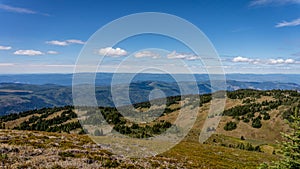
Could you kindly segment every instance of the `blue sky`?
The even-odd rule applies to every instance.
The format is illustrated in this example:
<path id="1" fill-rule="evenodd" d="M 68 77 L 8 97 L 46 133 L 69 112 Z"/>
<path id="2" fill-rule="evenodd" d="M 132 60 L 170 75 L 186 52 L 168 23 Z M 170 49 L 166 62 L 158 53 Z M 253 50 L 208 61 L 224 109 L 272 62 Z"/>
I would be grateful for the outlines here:
<path id="1" fill-rule="evenodd" d="M 114 20 L 127 15 L 140 12 L 160 12 L 172 14 L 187 20 L 202 30 L 214 45 L 222 60 L 224 71 L 230 73 L 300 73 L 300 0 L 234 0 L 230 1 L 218 0 L 192 0 L 188 1 L 166 0 L 153 0 L 149 1 L 133 0 L 128 1 L 120 0 L 101 1 L 91 0 L 78 0 L 74 1 L 68 0 L 0 0 L 0 74 L 15 73 L 62 73 L 73 72 L 74 66 L 79 53 L 84 45 L 93 33 L 106 24 Z M 197 65 L 195 55 L 184 45 L 170 38 L 152 35 L 131 38 L 103 51 L 110 49 L 111 55 L 107 60 L 105 67 L 116 64 L 115 60 L 121 60 L 137 51 L 134 55 L 144 58 L 139 62 L 153 63 L 150 61 L 161 57 L 174 56 L 165 63 L 168 67 L 177 59 L 185 60 L 188 66 Z M 158 54 L 152 51 L 139 51 L 147 48 L 158 48 L 170 51 Z M 113 69 L 102 69 L 107 72 Z"/>

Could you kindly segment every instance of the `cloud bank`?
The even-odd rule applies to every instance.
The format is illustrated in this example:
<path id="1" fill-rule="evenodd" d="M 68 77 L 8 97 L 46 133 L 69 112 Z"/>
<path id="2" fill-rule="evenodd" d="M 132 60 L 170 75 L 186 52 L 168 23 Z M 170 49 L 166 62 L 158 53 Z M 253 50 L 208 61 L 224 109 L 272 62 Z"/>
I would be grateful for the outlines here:
<path id="1" fill-rule="evenodd" d="M 242 63 L 259 64 L 269 64 L 273 65 L 278 64 L 296 64 L 300 62 L 296 61 L 293 59 L 287 58 L 289 59 L 265 59 L 267 60 L 253 59 L 248 58 L 246 57 L 238 56 L 234 58 L 233 57 L 232 62 L 238 63 L 238 62 Z"/>

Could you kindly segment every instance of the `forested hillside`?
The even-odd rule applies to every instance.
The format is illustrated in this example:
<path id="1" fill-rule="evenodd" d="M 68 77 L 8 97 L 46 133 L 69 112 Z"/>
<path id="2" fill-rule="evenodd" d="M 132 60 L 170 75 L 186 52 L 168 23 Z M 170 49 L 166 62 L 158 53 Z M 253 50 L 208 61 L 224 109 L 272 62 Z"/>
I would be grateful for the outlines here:
<path id="1" fill-rule="evenodd" d="M 0 117 L 2 131 L 19 130 L 23 130 L 61 133 L 65 135 L 69 133 L 75 135 L 88 135 L 104 141 L 111 131 L 107 131 L 93 127 L 107 123 L 111 126 L 113 130 L 133 138 L 150 138 L 160 134 L 170 128 L 180 131 L 181 129 L 174 124 L 180 110 L 193 109 L 199 106 L 199 111 L 194 125 L 186 137 L 184 138 L 183 143 L 178 145 L 183 153 L 187 153 L 192 157 L 193 152 L 187 149 L 194 149 L 187 146 L 184 142 L 194 146 L 194 148 L 203 151 L 204 146 L 214 151 L 222 152 L 225 158 L 232 158 L 228 153 L 232 151 L 241 155 L 237 158 L 248 161 L 241 165 L 239 160 L 232 164 L 234 165 L 252 168 L 262 162 L 270 162 L 269 159 L 276 159 L 280 158 L 280 153 L 277 141 L 283 140 L 279 132 L 289 132 L 291 130 L 287 122 L 292 120 L 291 115 L 299 111 L 300 105 L 300 95 L 297 91 L 289 90 L 272 90 L 268 91 L 248 90 L 227 91 L 227 97 L 225 110 L 218 115 L 223 115 L 217 128 L 210 127 L 203 129 L 204 120 L 207 116 L 212 98 L 210 94 L 200 95 L 174 96 L 166 98 L 166 107 L 162 109 L 163 99 L 156 99 L 153 106 L 148 102 L 137 103 L 133 105 L 134 109 L 125 106 L 121 109 L 126 110 L 126 114 L 121 114 L 116 107 L 98 107 L 97 110 L 88 108 L 83 108 L 75 109 L 71 106 L 37 109 Z M 201 130 L 213 131 L 214 133 L 203 145 L 198 142 Z M 176 148 L 163 155 L 172 158 L 180 158 L 176 152 Z M 179 164 L 188 168 L 201 165 L 192 159 L 194 165 L 187 164 L 183 162 Z M 208 166 L 215 166 L 222 168 L 227 165 L 224 163 L 207 163 Z M 253 158 L 253 156 L 263 156 L 268 158 L 255 161 L 248 160 Z M 63 155 L 60 152 L 60 156 L 65 156 L 68 158 L 82 158 L 75 154 Z M 119 161 L 113 165 L 119 166 L 123 163 Z M 85 110 L 83 114 L 78 112 L 80 109 Z M 142 117 L 143 113 L 147 113 L 149 116 Z M 135 122 L 137 119 L 143 119 L 139 122 Z M 210 158 L 219 158 L 218 155 Z M 247 154 L 246 152 L 259 154 Z M 244 152 L 243 158 L 240 153 Z M 196 101 L 200 99 L 200 104 Z M 157 165 L 162 165 L 159 161 Z M 11 145 L 10 140 L 7 144 Z"/>

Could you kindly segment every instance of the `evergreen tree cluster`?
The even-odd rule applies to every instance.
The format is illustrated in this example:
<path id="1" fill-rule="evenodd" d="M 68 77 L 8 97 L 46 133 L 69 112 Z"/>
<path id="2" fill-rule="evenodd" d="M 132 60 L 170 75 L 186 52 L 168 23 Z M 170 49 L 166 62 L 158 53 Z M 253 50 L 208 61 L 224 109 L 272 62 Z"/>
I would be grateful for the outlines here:
<path id="1" fill-rule="evenodd" d="M 58 107 L 48 108 L 36 109 L 19 113 L 16 113 L 3 116 L 0 116 L 0 122 L 4 122 L 11 121 L 18 119 L 22 117 L 24 117 L 35 114 L 42 114 L 42 118 L 48 117 L 49 115 L 54 113 L 60 111 L 67 109 L 72 109 L 75 107 L 71 106 L 66 106 L 64 107 Z"/>
<path id="2" fill-rule="evenodd" d="M 297 91 L 291 90 L 280 90 L 260 91 L 248 89 L 241 90 L 233 91 L 227 93 L 227 96 L 232 99 L 242 99 L 242 104 L 223 111 L 223 115 L 227 116 L 231 116 L 237 120 L 241 120 L 246 123 L 251 122 L 251 126 L 254 128 L 262 128 L 262 120 L 269 120 L 271 117 L 268 111 L 276 109 L 280 106 L 284 105 L 293 107 L 283 113 L 283 118 L 290 120 L 289 118 L 292 113 L 296 107 L 300 107 L 298 103 L 300 100 L 300 95 Z M 270 96 L 274 98 L 274 100 L 266 100 L 259 103 L 257 103 L 254 101 L 262 96 Z M 255 115 L 257 112 L 258 116 Z M 297 106 L 294 105 L 297 103 Z"/>
<path id="3" fill-rule="evenodd" d="M 261 128 L 262 125 L 261 120 L 261 116 L 257 116 L 259 117 L 254 118 L 252 122 L 252 127 L 255 128 Z"/>
<path id="4" fill-rule="evenodd" d="M 152 126 L 147 125 L 143 127 L 136 124 L 135 123 L 130 126 L 129 126 L 125 124 L 117 124 L 114 126 L 114 130 L 115 130 L 122 134 L 127 135 L 131 137 L 138 138 L 147 138 L 152 137 L 155 135 L 161 134 L 162 133 L 172 126 L 172 125 L 170 122 L 166 121 L 161 121 L 158 123 L 156 123 Z"/>
<path id="5" fill-rule="evenodd" d="M 86 115 L 89 116 L 84 120 L 82 120 L 82 124 L 93 125 L 100 125 L 106 122 L 111 125 L 114 126 L 113 129 L 118 132 L 125 135 L 136 138 L 148 138 L 158 134 L 162 133 L 172 126 L 173 125 L 169 122 L 165 121 L 161 121 L 157 122 L 150 126 L 150 125 L 141 126 L 135 123 L 129 123 L 124 117 L 121 113 L 119 113 L 117 109 L 112 107 L 99 107 L 99 111 L 88 111 Z M 93 134 L 96 136 L 100 136 L 104 133 L 100 131 L 102 130 L 95 130 Z M 166 108 L 164 113 L 169 112 L 167 111 L 172 112 L 176 110 L 172 109 Z M 131 116 L 130 112 L 126 114 Z M 138 113 L 136 112 L 131 111 L 136 114 Z M 178 97 L 173 97 L 176 98 Z"/>
<path id="6" fill-rule="evenodd" d="M 239 144 L 235 147 L 242 150 L 253 151 L 261 152 L 261 150 L 260 146 L 253 146 L 252 144 L 248 143 L 246 145 L 242 143 Z"/>
<path id="7" fill-rule="evenodd" d="M 27 120 L 23 122 L 18 126 L 13 129 L 22 130 L 35 130 L 39 131 L 58 132 L 68 132 L 68 133 L 72 130 L 79 128 L 81 128 L 81 126 L 79 122 L 74 122 L 63 124 L 65 122 L 72 119 L 77 118 L 77 114 L 73 111 L 73 107 L 71 106 L 67 106 L 69 107 L 64 107 L 63 112 L 58 116 L 50 119 L 46 119 L 47 117 L 55 112 L 57 112 L 57 110 L 62 110 L 60 109 L 56 109 L 49 111 L 45 113 L 40 116 L 36 116 L 34 115 L 32 116 Z M 39 114 L 41 113 L 40 111 Z"/>
<path id="8" fill-rule="evenodd" d="M 251 151 L 262 152 L 260 146 L 258 145 L 259 146 L 254 146 L 250 143 L 245 143 L 247 144 L 242 143 L 236 144 L 227 144 L 229 145 L 222 143 L 221 146 L 232 148 L 240 149 L 242 150 Z"/>
<path id="9" fill-rule="evenodd" d="M 288 120 L 289 122 L 293 122 L 294 118 L 293 120 L 293 116 L 295 116 L 295 112 L 299 112 L 297 114 L 297 116 L 300 116 L 300 112 L 296 110 L 299 110 L 300 108 L 300 103 L 296 104 L 298 105 L 293 106 L 284 112 L 283 113 L 283 118 Z"/>
<path id="10" fill-rule="evenodd" d="M 227 122 L 224 127 L 224 130 L 229 131 L 233 130 L 237 128 L 237 124 L 235 122 L 229 121 L 231 122 Z"/>
<path id="11" fill-rule="evenodd" d="M 261 96 L 271 96 L 275 98 L 276 99 L 282 99 L 287 98 L 287 95 L 291 97 L 300 97 L 300 93 L 299 93 L 295 90 L 280 90 L 276 89 L 272 90 L 263 90 L 245 89 L 241 89 L 239 90 L 227 92 L 227 97 L 231 99 L 240 99 L 251 98 L 250 100 L 261 98 Z"/>

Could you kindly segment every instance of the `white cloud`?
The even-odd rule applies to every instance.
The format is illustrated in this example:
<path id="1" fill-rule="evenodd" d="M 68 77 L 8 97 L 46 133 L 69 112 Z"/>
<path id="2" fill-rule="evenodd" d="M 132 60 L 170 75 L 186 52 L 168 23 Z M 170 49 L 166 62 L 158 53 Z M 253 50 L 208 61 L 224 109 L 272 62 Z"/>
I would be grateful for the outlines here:
<path id="1" fill-rule="evenodd" d="M 169 59 L 178 59 L 193 60 L 200 59 L 200 57 L 190 53 L 178 53 L 175 51 L 172 52 L 167 55 L 168 60 Z"/>
<path id="2" fill-rule="evenodd" d="M 236 57 L 231 60 L 234 62 L 252 62 L 255 60 L 251 59 L 245 57 L 239 56 Z"/>
<path id="3" fill-rule="evenodd" d="M 167 58 L 172 59 L 185 59 L 186 57 L 186 55 L 178 53 L 175 51 L 172 52 L 167 55 Z"/>
<path id="4" fill-rule="evenodd" d="M 283 59 L 269 59 L 269 63 L 272 64 L 281 64 L 285 62 Z"/>
<path id="5" fill-rule="evenodd" d="M 46 16 L 49 16 L 49 14 L 39 12 L 31 10 L 31 9 L 22 8 L 18 7 L 10 6 L 11 5 L 0 4 L 0 9 L 10 12 L 25 14 L 38 14 Z"/>
<path id="6" fill-rule="evenodd" d="M 127 51 L 123 49 L 119 48 L 105 47 L 107 48 L 103 48 L 99 49 L 98 53 L 99 55 L 114 56 L 116 57 L 123 56 L 127 55 Z"/>
<path id="7" fill-rule="evenodd" d="M 276 59 L 267 59 L 263 60 L 257 59 L 252 59 L 245 57 L 238 56 L 238 57 L 233 58 L 232 61 L 237 63 L 238 62 L 246 63 L 257 64 L 273 64 L 271 65 L 280 64 L 296 64 L 300 62 L 296 61 L 293 59 L 287 58 L 289 59 L 280 59 L 282 58 Z"/>
<path id="8" fill-rule="evenodd" d="M 38 12 L 34 11 L 30 10 L 30 9 L 15 7 L 7 5 L 1 4 L 0 5 L 0 9 L 12 12 L 20 13 L 31 14 L 35 14 Z"/>
<path id="9" fill-rule="evenodd" d="M 13 66 L 15 64 L 11 63 L 0 63 L 0 66 Z"/>
<path id="10" fill-rule="evenodd" d="M 285 59 L 287 60 L 281 59 L 269 59 L 268 64 L 291 64 L 298 63 L 293 59 Z"/>
<path id="11" fill-rule="evenodd" d="M 70 40 L 61 41 L 55 40 L 50 41 L 46 41 L 47 44 L 55 45 L 60 46 L 67 46 L 71 44 L 85 44 L 85 42 L 81 40 L 74 39 L 70 39 Z"/>
<path id="12" fill-rule="evenodd" d="M 292 4 L 296 4 L 300 5 L 300 0 L 254 0 L 250 2 L 250 6 L 258 6 L 275 5 L 283 5 Z M 300 18 L 290 21 L 283 21 L 276 24 L 275 27 L 279 28 L 282 27 L 292 26 L 296 26 L 300 25 Z"/>
<path id="13" fill-rule="evenodd" d="M 161 57 L 159 54 L 151 51 L 140 51 L 142 52 L 138 52 L 133 55 L 137 58 L 151 57 L 150 58 L 156 59 Z"/>
<path id="14" fill-rule="evenodd" d="M 69 44 L 65 41 L 60 41 L 54 40 L 52 41 L 47 41 L 46 43 L 48 44 L 60 46 L 66 46 Z"/>
<path id="15" fill-rule="evenodd" d="M 285 62 L 286 63 L 290 64 L 295 63 L 297 62 L 293 59 L 286 59 Z"/>
<path id="16" fill-rule="evenodd" d="M 72 44 L 84 44 L 86 43 L 81 40 L 73 39 L 69 39 L 71 40 L 66 40 L 67 43 Z"/>
<path id="17" fill-rule="evenodd" d="M 300 25 L 300 18 L 293 20 L 289 22 L 285 21 L 283 21 L 275 25 L 275 27 L 279 28 L 280 27 L 296 26 Z"/>
<path id="18" fill-rule="evenodd" d="M 250 2 L 250 6 L 258 6 L 273 5 L 279 5 L 294 4 L 300 4 L 300 0 L 254 0 Z"/>
<path id="19" fill-rule="evenodd" d="M 239 62 L 248 63 L 257 64 L 261 63 L 261 60 L 259 59 L 251 59 L 246 57 L 238 56 L 232 59 L 233 62 Z"/>
<path id="20" fill-rule="evenodd" d="M 47 54 L 58 54 L 58 52 L 56 51 L 47 51 Z"/>
<path id="21" fill-rule="evenodd" d="M 43 55 L 44 53 L 40 51 L 34 50 L 18 50 L 13 53 L 16 55 L 23 55 L 30 56 Z"/>
<path id="22" fill-rule="evenodd" d="M 13 48 L 10 46 L 0 46 L 0 50 L 9 50 Z"/>

